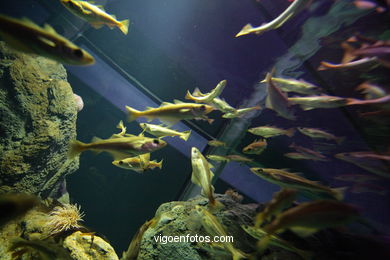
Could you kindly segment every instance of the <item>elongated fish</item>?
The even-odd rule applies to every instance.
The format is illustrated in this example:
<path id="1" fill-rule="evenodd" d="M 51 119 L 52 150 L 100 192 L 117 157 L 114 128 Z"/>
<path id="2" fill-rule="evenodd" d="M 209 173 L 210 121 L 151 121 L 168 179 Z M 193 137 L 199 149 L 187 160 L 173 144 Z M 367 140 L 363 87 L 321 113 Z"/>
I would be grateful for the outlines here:
<path id="1" fill-rule="evenodd" d="M 222 81 L 218 83 L 218 85 L 210 92 L 206 94 L 203 94 L 199 95 L 199 93 L 201 93 L 199 89 L 195 89 L 195 95 L 191 94 L 188 90 L 185 98 L 196 102 L 197 103 L 210 103 L 213 99 L 217 97 L 221 94 L 223 90 L 226 86 L 227 82 L 226 80 L 222 80 Z"/>
<path id="2" fill-rule="evenodd" d="M 196 205 L 193 213 L 199 220 L 206 231 L 209 235 L 214 237 L 217 236 L 224 236 L 226 237 L 228 235 L 225 229 L 215 216 L 210 213 L 210 212 L 198 205 Z M 243 252 L 233 246 L 232 242 L 224 242 L 226 243 L 221 243 L 225 249 L 231 253 L 232 255 L 232 259 L 234 260 L 247 259 L 248 256 Z"/>
<path id="3" fill-rule="evenodd" d="M 295 247 L 290 243 L 288 241 L 284 240 L 279 237 L 275 235 L 271 235 L 270 237 L 269 244 L 272 246 L 278 247 L 297 254 L 301 256 L 302 258 L 306 260 L 310 260 L 311 259 L 313 254 L 311 252 L 299 249 Z M 267 234 L 264 230 L 263 228 L 250 226 L 242 225 L 241 224 L 242 229 L 251 236 L 259 240 L 263 239 Z"/>
<path id="4" fill-rule="evenodd" d="M 293 92 L 308 95 L 317 95 L 321 93 L 320 88 L 317 86 L 303 80 L 300 80 L 285 78 L 272 77 L 272 82 L 276 83 L 277 87 L 283 91 L 288 92 Z M 264 79 L 264 80 L 259 83 L 266 83 L 266 79 Z"/>
<path id="5" fill-rule="evenodd" d="M 279 169 L 265 168 L 250 168 L 251 171 L 258 176 L 270 182 L 278 185 L 282 187 L 287 188 L 295 189 L 304 191 L 305 190 L 312 192 L 319 193 L 326 193 L 338 200 L 343 200 L 343 194 L 345 188 L 332 189 L 326 186 L 322 185 L 317 182 L 309 180 L 296 174 L 291 173 L 284 170 Z"/>
<path id="6" fill-rule="evenodd" d="M 236 111 L 226 113 L 221 117 L 231 119 L 234 118 L 241 117 L 246 114 L 252 111 L 261 109 L 261 107 L 260 106 L 256 106 L 254 107 L 245 108 L 239 109 L 234 110 Z"/>
<path id="7" fill-rule="evenodd" d="M 152 170 L 156 168 L 158 168 L 162 169 L 162 165 L 163 159 L 159 162 L 155 161 L 154 160 L 150 161 L 150 153 L 146 153 L 135 157 L 132 157 L 119 160 L 113 160 L 112 164 L 120 168 L 126 169 L 127 170 L 131 170 L 135 171 L 139 173 L 142 173 L 148 170 Z"/>
<path id="8" fill-rule="evenodd" d="M 36 54 L 56 61 L 64 64 L 75 65 L 88 65 L 94 63 L 94 59 L 90 54 L 62 36 L 56 33 L 56 32 L 50 25 L 45 24 L 43 28 L 38 26 L 27 18 L 19 19 L 12 18 L 4 15 L 0 15 L 0 35 L 3 40 L 13 48 L 19 51 L 31 54 Z"/>
<path id="9" fill-rule="evenodd" d="M 306 153 L 295 152 L 291 152 L 289 153 L 285 153 L 284 156 L 291 159 L 300 160 L 304 160 L 321 161 L 327 161 L 317 156 Z"/>
<path id="10" fill-rule="evenodd" d="M 102 6 L 98 6 L 91 3 L 87 1 L 67 0 L 60 0 L 63 5 L 74 14 L 84 20 L 90 23 L 93 27 L 97 29 L 102 27 L 103 25 L 107 25 L 111 29 L 117 26 L 126 36 L 128 32 L 129 22 L 128 18 L 127 20 L 118 21 L 114 15 L 110 15 L 105 12 Z"/>
<path id="11" fill-rule="evenodd" d="M 220 155 L 216 155 L 210 154 L 205 156 L 207 157 L 207 158 L 214 161 L 227 162 L 231 161 L 232 160 L 228 158 L 228 157 Z"/>
<path id="12" fill-rule="evenodd" d="M 276 137 L 274 136 L 285 135 L 291 138 L 294 134 L 295 132 L 295 128 L 285 129 L 278 128 L 274 126 L 258 126 L 260 127 L 256 127 L 248 129 L 247 131 L 255 135 L 261 136 L 265 138 Z"/>
<path id="13" fill-rule="evenodd" d="M 348 105 L 348 102 L 353 99 L 334 96 L 321 95 L 319 96 L 295 97 L 291 97 L 287 99 L 294 104 L 300 105 L 301 108 L 306 111 L 306 110 L 310 110 L 318 108 L 335 108 L 344 106 Z"/>
<path id="14" fill-rule="evenodd" d="M 280 27 L 287 21 L 303 9 L 311 0 L 295 0 L 289 7 L 276 18 L 270 22 L 264 24 L 258 27 L 254 27 L 250 24 L 245 25 L 241 30 L 235 37 L 239 37 L 240 36 L 254 33 L 255 34 L 259 35 L 267 31 L 273 30 L 278 28 Z"/>
<path id="15" fill-rule="evenodd" d="M 355 89 L 357 90 L 364 94 L 365 94 L 365 100 L 376 99 L 381 98 L 387 95 L 386 91 L 381 87 L 374 85 L 368 82 L 365 82 L 361 84 Z"/>
<path id="16" fill-rule="evenodd" d="M 208 145 L 215 147 L 226 147 L 227 145 L 226 143 L 218 140 L 210 140 L 209 142 L 208 140 Z"/>
<path id="17" fill-rule="evenodd" d="M 174 137 L 172 136 L 177 136 L 185 141 L 187 141 L 191 134 L 191 130 L 186 131 L 182 132 L 178 132 L 178 131 L 161 126 L 157 125 L 144 123 L 140 123 L 140 127 L 145 131 L 155 136 L 160 138 L 168 136 Z"/>
<path id="18" fill-rule="evenodd" d="M 345 138 L 346 137 L 337 137 L 334 135 L 325 131 L 320 129 L 312 128 L 298 127 L 297 129 L 303 134 L 310 137 L 314 139 L 320 139 L 333 140 L 338 144 L 342 143 Z"/>
<path id="19" fill-rule="evenodd" d="M 88 150 L 99 152 L 105 151 L 113 155 L 114 159 L 121 159 L 126 158 L 130 156 L 134 156 L 155 151 L 162 148 L 166 146 L 166 142 L 162 140 L 158 139 L 149 138 L 141 136 L 132 136 L 130 137 L 126 137 L 112 138 L 104 140 L 94 137 L 91 143 L 83 143 L 79 141 L 75 141 L 71 142 L 70 148 L 68 154 L 69 158 L 73 158 L 77 156 L 82 152 Z"/>
<path id="20" fill-rule="evenodd" d="M 303 237 L 306 237 L 322 229 L 342 226 L 351 222 L 359 217 L 359 212 L 356 207 L 342 202 L 331 200 L 318 200 L 316 201 L 302 203 L 295 207 L 289 209 L 279 215 L 276 219 L 266 226 L 265 225 L 264 230 L 267 234 L 259 243 L 260 250 L 262 251 L 267 247 L 272 235 L 282 232 L 287 229 L 289 229 L 295 233 Z"/>
<path id="21" fill-rule="evenodd" d="M 291 109 L 291 105 L 289 100 L 285 94 L 273 84 L 272 77 L 270 73 L 267 73 L 266 79 L 267 85 L 267 90 L 268 94 L 266 100 L 266 107 L 273 110 L 280 116 L 287 119 L 291 120 L 295 120 L 296 118 L 292 110 Z"/>
<path id="22" fill-rule="evenodd" d="M 128 121 L 130 122 L 140 117 L 146 117 L 149 121 L 157 118 L 165 124 L 168 125 L 173 125 L 181 120 L 188 119 L 200 119 L 207 120 L 210 124 L 214 120 L 207 118 L 207 114 L 214 110 L 214 108 L 208 105 L 204 104 L 187 103 L 183 103 L 179 101 L 175 101 L 175 104 L 170 103 L 166 102 L 162 103 L 160 107 L 156 108 L 149 108 L 144 111 L 139 111 L 128 106 L 126 108 L 129 114 Z"/>
<path id="23" fill-rule="evenodd" d="M 382 162 L 390 163 L 390 156 L 386 155 L 380 155 L 375 153 L 369 152 L 347 152 L 345 153 L 339 153 L 334 156 L 337 158 L 346 161 L 364 169 L 370 172 L 386 178 L 390 178 L 389 168 Z"/>
<path id="24" fill-rule="evenodd" d="M 323 161 L 327 161 L 328 159 L 327 157 L 323 155 L 319 152 L 315 151 L 305 147 L 299 146 L 294 143 L 292 143 L 289 147 L 296 150 L 298 152 L 302 154 L 307 156 L 308 157 L 314 159 L 312 160 Z"/>
<path id="25" fill-rule="evenodd" d="M 267 147 L 267 143 L 266 139 L 262 139 L 264 140 L 257 140 L 255 141 L 243 148 L 242 152 L 246 154 L 254 154 L 258 155 L 262 153 Z"/>
<path id="26" fill-rule="evenodd" d="M 212 179 L 214 175 L 210 168 L 212 167 L 211 165 L 196 147 L 192 147 L 191 153 L 191 157 L 192 171 L 191 181 L 202 188 L 201 194 L 209 199 L 209 203 L 212 208 L 221 207 L 222 205 L 221 203 L 215 200 L 214 192 L 214 188 L 212 184 Z"/>
<path id="27" fill-rule="evenodd" d="M 236 109 L 229 105 L 224 99 L 221 99 L 217 97 L 213 99 L 209 104 L 215 108 L 216 109 L 221 111 L 225 113 L 232 113 L 236 111 Z"/>

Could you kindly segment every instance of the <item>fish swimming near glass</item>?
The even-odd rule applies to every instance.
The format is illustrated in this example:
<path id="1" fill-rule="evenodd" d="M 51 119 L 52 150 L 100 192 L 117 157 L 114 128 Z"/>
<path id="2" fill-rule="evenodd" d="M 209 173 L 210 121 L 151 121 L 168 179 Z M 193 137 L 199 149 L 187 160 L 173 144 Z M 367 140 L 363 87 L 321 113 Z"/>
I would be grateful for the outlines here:
<path id="1" fill-rule="evenodd" d="M 270 126 L 266 125 L 268 126 L 261 126 L 248 129 L 247 131 L 255 135 L 261 136 L 265 138 L 275 137 L 276 136 L 285 135 L 289 137 L 291 137 L 295 134 L 295 130 L 294 128 L 286 129 L 282 129 L 274 126 Z"/>
<path id="2" fill-rule="evenodd" d="M 221 80 L 223 81 L 219 82 L 217 86 L 210 92 L 206 94 L 201 93 L 199 89 L 195 89 L 194 94 L 191 94 L 188 90 L 185 98 L 186 99 L 191 100 L 196 102 L 197 103 L 210 103 L 212 100 L 220 95 L 226 86 L 227 82 L 226 80 Z"/>
<path id="3" fill-rule="evenodd" d="M 27 18 L 19 19 L 9 17 L 4 15 L 0 15 L 0 37 L 12 48 L 19 51 L 30 54 L 34 54 L 48 58 L 67 65 L 89 65 L 94 63 L 94 58 L 87 52 L 57 33 L 49 24 L 45 24 L 44 27 L 40 27 Z"/>
<path id="4" fill-rule="evenodd" d="M 189 130 L 181 132 L 158 125 L 151 124 L 145 123 L 140 123 L 140 127 L 146 132 L 157 137 L 162 138 L 168 136 L 172 137 L 177 136 L 185 141 L 187 141 L 191 134 L 191 130 Z"/>
<path id="5" fill-rule="evenodd" d="M 60 0 L 61 3 L 70 11 L 77 16 L 86 21 L 90 23 L 94 28 L 98 29 L 105 25 L 106 25 L 111 29 L 117 27 L 121 30 L 123 34 L 127 35 L 128 31 L 129 24 L 129 20 L 127 19 L 120 21 L 118 21 L 114 15 L 107 14 L 102 6 L 95 5 L 91 2 L 87 1 L 67 0 Z"/>

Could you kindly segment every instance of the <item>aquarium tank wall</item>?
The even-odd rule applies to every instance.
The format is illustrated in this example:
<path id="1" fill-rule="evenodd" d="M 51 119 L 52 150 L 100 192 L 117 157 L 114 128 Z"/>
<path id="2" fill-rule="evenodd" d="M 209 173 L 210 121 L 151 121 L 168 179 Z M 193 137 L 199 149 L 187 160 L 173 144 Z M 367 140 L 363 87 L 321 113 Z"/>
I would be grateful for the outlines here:
<path id="1" fill-rule="evenodd" d="M 249 259 L 390 259 L 390 199 L 389 195 L 390 179 L 390 30 L 389 1 L 315 0 L 216 0 L 212 1 L 176 0 L 98 0 L 94 2 L 73 0 L 14 0 L 0 3 L 0 259 Z"/>

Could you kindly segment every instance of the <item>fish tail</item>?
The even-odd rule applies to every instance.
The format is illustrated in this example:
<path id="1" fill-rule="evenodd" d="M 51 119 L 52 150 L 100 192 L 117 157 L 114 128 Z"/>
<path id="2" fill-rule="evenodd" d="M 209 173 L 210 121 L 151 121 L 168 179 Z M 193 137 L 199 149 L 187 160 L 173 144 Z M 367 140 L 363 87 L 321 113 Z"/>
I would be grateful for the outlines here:
<path id="1" fill-rule="evenodd" d="M 127 20 L 120 21 L 119 28 L 123 33 L 123 34 L 127 35 L 128 34 L 129 20 L 130 19 L 125 19 Z"/>
<path id="2" fill-rule="evenodd" d="M 261 238 L 257 244 L 257 248 L 259 253 L 261 254 L 265 253 L 264 252 L 267 248 L 269 244 L 271 239 L 271 235 L 269 234 L 267 234 L 267 235 Z"/>
<path id="3" fill-rule="evenodd" d="M 184 131 L 180 137 L 182 139 L 185 141 L 187 141 L 191 134 L 191 130 L 187 130 L 189 131 Z"/>
<path id="4" fill-rule="evenodd" d="M 210 125 L 211 124 L 214 122 L 214 119 L 212 119 L 208 118 L 207 121 Z"/>
<path id="5" fill-rule="evenodd" d="M 263 212 L 259 212 L 261 213 L 258 213 L 255 219 L 255 227 L 260 227 L 264 222 L 264 216 Z"/>
<path id="6" fill-rule="evenodd" d="M 156 166 L 160 169 L 162 169 L 163 158 L 157 165 L 159 166 Z"/>
<path id="7" fill-rule="evenodd" d="M 133 121 L 137 118 L 139 117 L 140 111 L 139 111 L 128 106 L 126 106 L 126 109 L 129 114 L 128 116 L 128 120 L 129 122 Z"/>
<path id="8" fill-rule="evenodd" d="M 70 143 L 70 144 L 68 152 L 68 157 L 69 159 L 73 159 L 79 155 L 82 152 L 86 150 L 86 144 L 77 140 L 75 140 Z"/>
<path id="9" fill-rule="evenodd" d="M 253 28 L 254 27 L 250 24 L 248 24 L 244 26 L 240 31 L 240 32 L 235 35 L 235 37 L 239 37 L 243 35 L 245 35 L 251 33 L 251 32 Z"/>
<path id="10" fill-rule="evenodd" d="M 332 193 L 335 198 L 340 201 L 344 199 L 344 194 L 348 188 L 349 187 L 339 187 L 341 188 L 336 188 L 332 189 Z"/>

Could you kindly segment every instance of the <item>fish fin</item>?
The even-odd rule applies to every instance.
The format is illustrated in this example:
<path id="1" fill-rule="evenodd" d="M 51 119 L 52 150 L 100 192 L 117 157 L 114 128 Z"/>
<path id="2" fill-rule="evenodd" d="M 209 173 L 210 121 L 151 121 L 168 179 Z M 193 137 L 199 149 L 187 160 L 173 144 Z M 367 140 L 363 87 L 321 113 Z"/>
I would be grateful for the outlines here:
<path id="1" fill-rule="evenodd" d="M 174 125 L 180 121 L 179 119 L 170 118 L 170 119 L 165 118 L 163 119 L 164 118 L 159 118 L 159 119 L 165 126 L 170 127 Z"/>
<path id="2" fill-rule="evenodd" d="M 96 7 L 105 12 L 105 9 L 103 5 L 95 5 Z M 113 16 L 115 15 L 110 15 L 113 17 L 114 17 L 115 20 L 115 17 Z"/>
<path id="3" fill-rule="evenodd" d="M 214 119 L 207 118 L 206 121 L 210 124 L 212 124 L 214 121 Z"/>
<path id="4" fill-rule="evenodd" d="M 344 199 L 344 195 L 348 188 L 349 187 L 342 187 L 338 188 L 334 188 L 332 189 L 332 193 L 336 199 L 340 201 Z"/>
<path id="5" fill-rule="evenodd" d="M 68 151 L 68 159 L 73 159 L 79 155 L 82 152 L 86 150 L 86 144 L 77 140 L 75 140 L 70 143 Z"/>
<path id="6" fill-rule="evenodd" d="M 210 169 L 214 168 L 214 165 L 209 162 L 208 163 Z M 212 174 L 213 174 L 213 173 L 212 172 Z M 212 177 L 213 177 L 213 176 L 212 175 Z"/>
<path id="7" fill-rule="evenodd" d="M 98 142 L 104 140 L 98 137 L 94 136 L 91 140 L 91 142 Z"/>
<path id="8" fill-rule="evenodd" d="M 259 254 L 263 254 L 264 252 L 268 247 L 272 237 L 270 234 L 267 234 L 258 241 L 257 246 L 256 246 L 259 253 Z"/>
<path id="9" fill-rule="evenodd" d="M 124 125 L 123 121 L 121 120 L 120 120 L 116 127 L 116 128 L 121 129 L 121 130 L 125 128 Z"/>
<path id="10" fill-rule="evenodd" d="M 185 99 L 190 100 L 195 100 L 195 97 L 192 95 L 191 94 L 187 89 L 187 92 L 185 96 Z"/>
<path id="11" fill-rule="evenodd" d="M 292 231 L 296 234 L 301 237 L 306 237 L 310 236 L 318 231 L 316 228 L 299 227 L 290 227 L 291 231 Z"/>
<path id="12" fill-rule="evenodd" d="M 52 33 L 57 34 L 57 33 L 54 28 L 50 25 L 48 24 L 44 24 L 44 27 L 43 27 L 45 31 Z"/>
<path id="13" fill-rule="evenodd" d="M 175 99 L 173 100 L 174 104 L 183 104 L 184 102 L 177 99 Z"/>
<path id="14" fill-rule="evenodd" d="M 90 23 L 93 28 L 98 29 L 102 28 L 104 25 L 103 23 L 97 22 L 92 22 Z"/>
<path id="15" fill-rule="evenodd" d="M 204 96 L 206 95 L 202 93 L 199 89 L 200 88 L 195 88 L 195 89 L 192 94 L 194 96 L 201 97 L 199 96 Z"/>
<path id="16" fill-rule="evenodd" d="M 235 37 L 239 37 L 244 35 L 249 34 L 252 32 L 253 26 L 250 24 L 248 24 L 244 26 L 235 36 Z"/>
<path id="17" fill-rule="evenodd" d="M 171 105 L 174 103 L 166 102 L 162 102 L 160 106 L 161 107 Z"/>
<path id="18" fill-rule="evenodd" d="M 118 27 L 122 32 L 122 33 L 126 35 L 128 34 L 129 20 L 130 19 L 127 19 L 120 21 L 120 23 Z"/>
<path id="19" fill-rule="evenodd" d="M 296 130 L 293 128 L 288 129 L 286 130 L 286 134 L 289 138 L 290 137 L 294 136 Z"/>
<path id="20" fill-rule="evenodd" d="M 52 41 L 51 40 L 46 38 L 42 36 L 38 36 L 38 39 L 42 42 L 54 48 L 56 47 L 56 43 Z"/>
<path id="21" fill-rule="evenodd" d="M 127 154 L 119 152 L 111 151 L 107 151 L 114 159 L 115 160 L 122 160 L 130 157 L 129 154 Z"/>
<path id="22" fill-rule="evenodd" d="M 180 138 L 184 140 L 185 141 L 187 141 L 191 134 L 191 130 L 186 131 L 182 132 L 182 135 L 180 135 Z"/>
<path id="23" fill-rule="evenodd" d="M 232 253 L 232 259 L 235 260 L 248 259 L 248 255 L 241 251 L 241 250 L 234 248 L 231 253 Z"/>
<path id="24" fill-rule="evenodd" d="M 139 111 L 128 106 L 126 106 L 126 109 L 129 114 L 128 119 L 129 122 L 133 121 L 137 118 L 139 117 L 140 111 Z"/>
<path id="25" fill-rule="evenodd" d="M 179 112 L 182 113 L 186 113 L 191 111 L 191 109 L 187 108 L 182 108 L 184 109 L 180 109 Z"/>

